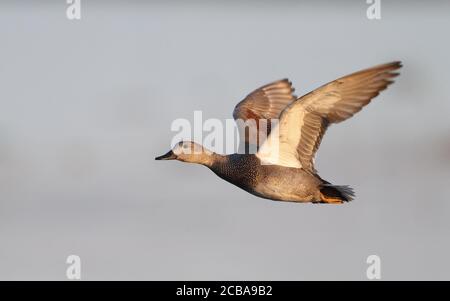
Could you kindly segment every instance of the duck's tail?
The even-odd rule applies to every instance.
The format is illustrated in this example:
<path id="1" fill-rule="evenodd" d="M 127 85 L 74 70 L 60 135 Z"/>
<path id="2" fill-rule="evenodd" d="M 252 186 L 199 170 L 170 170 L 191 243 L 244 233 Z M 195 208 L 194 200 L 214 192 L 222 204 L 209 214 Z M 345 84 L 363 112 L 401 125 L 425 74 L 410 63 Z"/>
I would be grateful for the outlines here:
<path id="1" fill-rule="evenodd" d="M 353 190 L 351 187 L 347 186 L 333 185 L 329 183 L 325 183 L 321 185 L 320 190 L 320 196 L 323 203 L 335 203 L 340 204 L 338 203 L 348 202 L 352 201 L 355 195 Z"/>

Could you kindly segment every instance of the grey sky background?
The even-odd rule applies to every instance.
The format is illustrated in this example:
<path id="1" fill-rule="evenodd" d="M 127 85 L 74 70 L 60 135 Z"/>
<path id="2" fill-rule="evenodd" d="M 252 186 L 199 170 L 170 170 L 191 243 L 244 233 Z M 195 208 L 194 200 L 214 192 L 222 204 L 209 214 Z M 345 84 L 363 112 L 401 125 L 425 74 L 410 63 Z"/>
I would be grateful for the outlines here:
<path id="1" fill-rule="evenodd" d="M 448 31 L 450 27 L 449 2 L 382 1 L 382 19 L 374 22 L 366 19 L 366 1 L 278 2 L 157 2 L 152 4 L 140 2 L 82 1 L 81 21 L 67 21 L 65 1 L 31 2 L 1 2 L 0 7 L 0 207 L 0 280 L 65 280 L 67 255 L 76 254 L 82 258 L 82 280 L 366 280 L 366 257 L 375 253 L 382 258 L 382 280 L 450 280 L 450 120 L 450 71 Z M 355 117 L 328 130 L 315 161 L 321 177 L 336 184 L 348 184 L 356 190 L 356 201 L 340 206 L 281 203 L 257 198 L 221 180 L 203 166 L 154 161 L 154 157 L 167 151 L 173 135 L 170 125 L 175 118 L 193 118 L 193 110 L 203 110 L 203 118 L 230 118 L 234 105 L 252 90 L 271 81 L 288 76 L 300 95 L 349 72 L 398 59 L 405 63 L 398 80 Z"/>

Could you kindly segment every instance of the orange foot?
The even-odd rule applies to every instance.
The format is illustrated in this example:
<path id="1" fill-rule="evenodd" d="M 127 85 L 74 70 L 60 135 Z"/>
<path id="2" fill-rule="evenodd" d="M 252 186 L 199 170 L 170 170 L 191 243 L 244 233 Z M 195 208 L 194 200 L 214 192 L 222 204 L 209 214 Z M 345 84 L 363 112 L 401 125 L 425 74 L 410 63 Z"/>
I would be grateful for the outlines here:
<path id="1" fill-rule="evenodd" d="M 335 197 L 325 196 L 325 195 L 321 193 L 321 199 L 323 203 L 337 204 L 341 204 L 344 202 L 339 198 Z"/>

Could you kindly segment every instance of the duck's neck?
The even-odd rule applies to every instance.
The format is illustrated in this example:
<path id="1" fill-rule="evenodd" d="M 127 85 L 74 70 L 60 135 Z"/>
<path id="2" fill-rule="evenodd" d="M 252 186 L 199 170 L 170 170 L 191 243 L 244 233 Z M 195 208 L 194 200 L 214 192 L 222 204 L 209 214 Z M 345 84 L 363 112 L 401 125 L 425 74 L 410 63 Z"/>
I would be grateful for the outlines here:
<path id="1" fill-rule="evenodd" d="M 219 164 L 219 165 L 224 164 L 226 160 L 226 156 L 224 155 L 222 155 L 212 152 L 210 154 L 206 155 L 202 158 L 202 162 L 199 163 L 203 165 L 204 165 L 211 169 L 216 165 Z"/>

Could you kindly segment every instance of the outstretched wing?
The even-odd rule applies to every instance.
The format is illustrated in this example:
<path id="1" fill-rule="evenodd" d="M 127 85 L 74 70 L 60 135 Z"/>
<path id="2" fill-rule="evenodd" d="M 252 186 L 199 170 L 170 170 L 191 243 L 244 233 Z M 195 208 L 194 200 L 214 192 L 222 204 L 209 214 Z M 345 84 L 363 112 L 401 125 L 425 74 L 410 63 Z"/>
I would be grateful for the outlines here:
<path id="1" fill-rule="evenodd" d="M 293 95 L 294 89 L 291 83 L 288 79 L 283 79 L 278 81 L 271 83 L 257 89 L 251 93 L 243 100 L 237 104 L 233 112 L 233 117 L 237 122 L 241 141 L 245 142 L 245 144 L 256 144 L 261 145 L 263 141 L 258 141 L 258 137 L 265 137 L 265 135 L 260 136 L 260 131 L 265 130 L 268 137 L 270 130 L 270 119 L 278 119 L 282 111 L 297 98 Z M 255 125 L 256 128 L 246 130 L 244 123 L 247 125 Z M 260 124 L 263 125 L 267 124 L 267 128 L 260 128 Z M 264 119 L 266 123 L 259 121 Z"/>
<path id="2" fill-rule="evenodd" d="M 263 162 L 293 167 L 302 168 L 311 172 L 315 172 L 313 159 L 329 124 L 344 121 L 358 112 L 383 90 L 393 82 L 393 78 L 399 74 L 392 71 L 401 68 L 401 62 L 392 62 L 357 72 L 331 82 L 299 98 L 285 109 L 281 114 L 276 137 L 272 134 L 261 147 L 257 155 Z"/>

